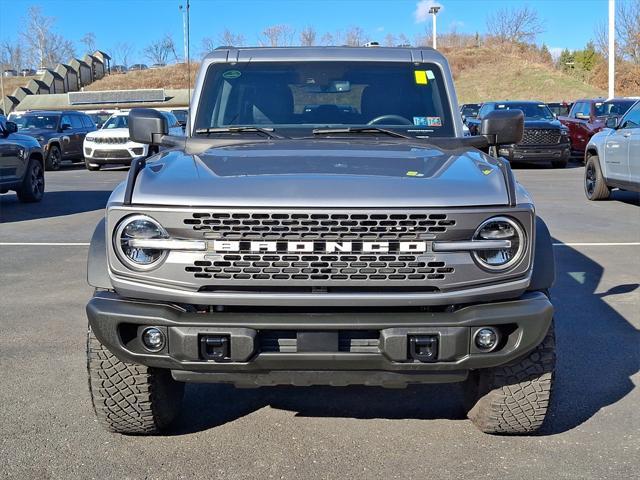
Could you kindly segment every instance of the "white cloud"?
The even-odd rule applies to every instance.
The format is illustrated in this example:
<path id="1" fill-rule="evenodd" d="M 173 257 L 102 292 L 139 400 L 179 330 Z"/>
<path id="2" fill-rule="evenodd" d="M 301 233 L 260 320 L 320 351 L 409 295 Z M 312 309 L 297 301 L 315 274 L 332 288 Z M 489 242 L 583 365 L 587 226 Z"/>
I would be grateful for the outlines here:
<path id="1" fill-rule="evenodd" d="M 548 47 L 550 53 L 554 61 L 556 61 L 559 57 L 564 48 L 560 47 Z"/>
<path id="2" fill-rule="evenodd" d="M 427 21 L 430 16 L 429 12 L 430 8 L 435 6 L 441 8 L 441 12 L 443 10 L 443 6 L 438 2 L 434 0 L 421 0 L 416 4 L 416 8 L 413 14 L 416 23 L 423 23 Z"/>
<path id="3" fill-rule="evenodd" d="M 378 32 L 382 32 L 386 29 L 385 28 L 384 26 L 380 26 L 376 28 L 376 31 Z"/>

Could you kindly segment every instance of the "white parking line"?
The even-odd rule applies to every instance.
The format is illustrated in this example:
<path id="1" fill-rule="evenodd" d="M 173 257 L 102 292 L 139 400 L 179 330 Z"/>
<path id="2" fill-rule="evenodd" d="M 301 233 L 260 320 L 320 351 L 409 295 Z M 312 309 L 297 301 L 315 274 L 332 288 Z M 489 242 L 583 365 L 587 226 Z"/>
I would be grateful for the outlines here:
<path id="1" fill-rule="evenodd" d="M 584 242 L 580 243 L 553 243 L 553 246 L 564 246 L 568 247 L 581 246 L 640 246 L 640 242 Z"/>

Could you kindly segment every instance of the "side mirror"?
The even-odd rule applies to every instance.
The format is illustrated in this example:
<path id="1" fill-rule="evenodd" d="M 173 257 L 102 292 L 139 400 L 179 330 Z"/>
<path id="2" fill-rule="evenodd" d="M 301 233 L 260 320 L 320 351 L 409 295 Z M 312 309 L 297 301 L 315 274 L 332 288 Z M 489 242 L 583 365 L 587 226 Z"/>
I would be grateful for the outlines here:
<path id="1" fill-rule="evenodd" d="M 610 116 L 606 119 L 605 124 L 606 128 L 615 129 L 618 127 L 620 118 L 617 116 Z"/>
<path id="2" fill-rule="evenodd" d="M 16 133 L 18 131 L 18 127 L 16 123 L 9 121 L 8 120 L 5 124 L 4 129 L 6 134 Z"/>
<path id="3" fill-rule="evenodd" d="M 480 135 L 485 137 L 490 146 L 514 144 L 519 143 L 522 139 L 524 131 L 524 113 L 520 110 L 493 110 L 485 115 L 481 121 L 479 132 Z"/>
<path id="4" fill-rule="evenodd" d="M 165 117 L 158 111 L 154 109 L 144 108 L 135 108 L 130 111 L 128 120 L 129 136 L 131 140 L 138 143 L 159 145 L 163 136 L 168 135 L 168 123 Z"/>
<path id="5" fill-rule="evenodd" d="M 72 128 L 70 124 L 69 124 L 66 123 L 61 125 L 61 131 L 63 131 L 68 130 Z"/>

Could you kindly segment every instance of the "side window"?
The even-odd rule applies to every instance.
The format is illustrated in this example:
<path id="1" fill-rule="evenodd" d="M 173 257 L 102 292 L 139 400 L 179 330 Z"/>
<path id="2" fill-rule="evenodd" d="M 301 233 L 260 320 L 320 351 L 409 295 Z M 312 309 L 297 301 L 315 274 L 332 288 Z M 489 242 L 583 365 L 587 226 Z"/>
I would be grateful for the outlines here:
<path id="1" fill-rule="evenodd" d="M 94 128 L 95 126 L 90 118 L 90 117 L 84 115 L 80 117 L 82 121 L 84 128 Z"/>
<path id="2" fill-rule="evenodd" d="M 586 102 L 579 102 L 575 105 L 574 112 L 572 115 L 573 118 L 582 119 L 587 119 L 589 118 L 590 110 L 590 103 Z"/>
<path id="3" fill-rule="evenodd" d="M 479 111 L 478 116 L 478 118 L 482 118 L 483 117 L 488 113 L 494 109 L 494 104 L 484 104 Z"/>
<path id="4" fill-rule="evenodd" d="M 83 129 L 84 127 L 80 116 L 76 115 L 70 115 L 71 123 L 73 129 Z"/>
<path id="5" fill-rule="evenodd" d="M 640 102 L 637 102 L 628 112 L 624 118 L 623 122 L 621 126 L 622 129 L 633 129 L 640 128 Z"/>

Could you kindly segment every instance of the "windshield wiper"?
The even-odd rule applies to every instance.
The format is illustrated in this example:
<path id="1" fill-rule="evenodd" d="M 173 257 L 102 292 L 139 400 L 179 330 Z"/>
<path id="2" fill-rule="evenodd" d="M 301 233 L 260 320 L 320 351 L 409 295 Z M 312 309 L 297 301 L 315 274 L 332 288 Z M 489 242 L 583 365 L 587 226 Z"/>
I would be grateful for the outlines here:
<path id="1" fill-rule="evenodd" d="M 268 128 L 249 126 L 234 126 L 230 127 L 215 127 L 199 129 L 196 129 L 195 134 L 203 134 L 232 133 L 259 133 L 264 135 L 270 138 L 276 138 L 278 139 L 287 138 L 280 135 L 274 133 L 275 128 Z"/>
<path id="2" fill-rule="evenodd" d="M 320 135 L 352 133 L 382 133 L 393 137 L 409 139 L 415 139 L 413 137 L 406 135 L 390 130 L 383 128 L 372 126 L 367 126 L 365 127 L 357 127 L 337 128 L 315 129 L 311 132 L 315 135 Z"/>

